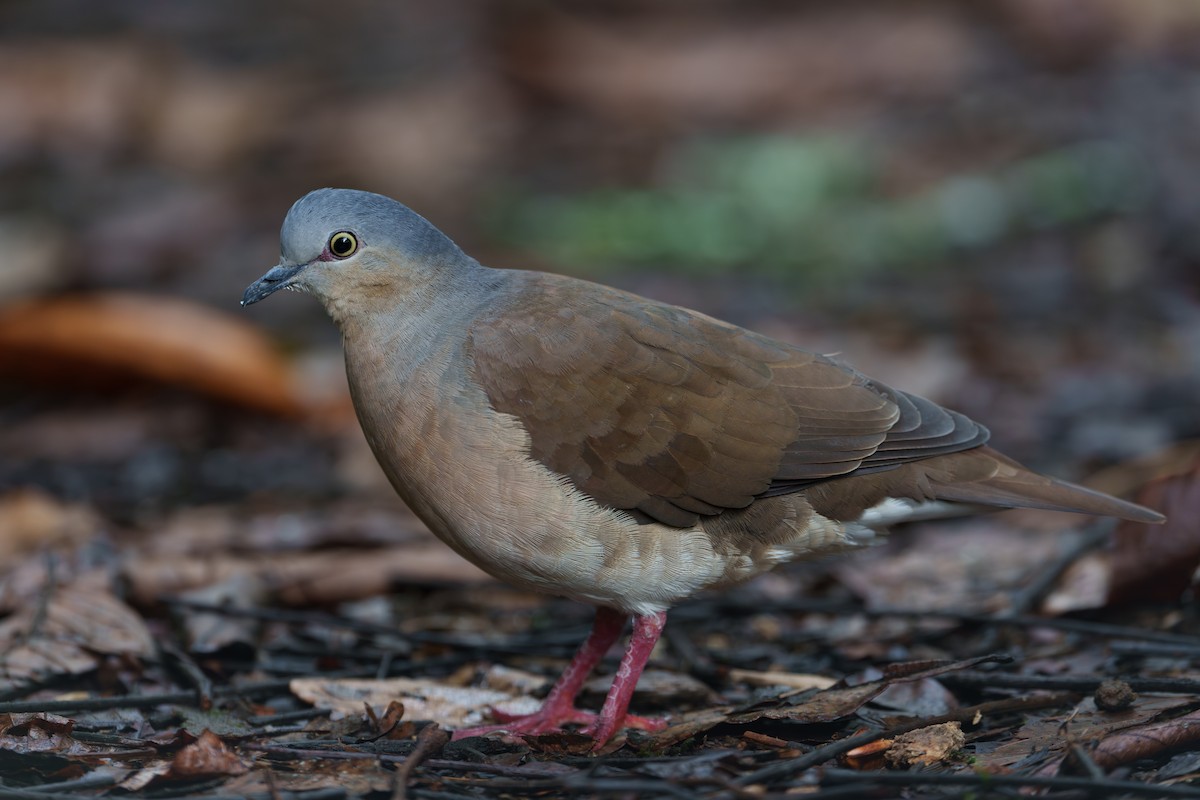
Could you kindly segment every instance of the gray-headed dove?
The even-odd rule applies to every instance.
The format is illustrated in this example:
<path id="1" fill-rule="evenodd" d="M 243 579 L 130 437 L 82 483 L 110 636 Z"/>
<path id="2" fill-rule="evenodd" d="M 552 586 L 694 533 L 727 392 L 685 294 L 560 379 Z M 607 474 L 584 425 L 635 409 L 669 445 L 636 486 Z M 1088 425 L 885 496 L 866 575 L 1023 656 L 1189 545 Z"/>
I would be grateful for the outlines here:
<path id="1" fill-rule="evenodd" d="M 579 722 L 599 745 L 623 726 L 653 727 L 662 723 L 626 715 L 630 697 L 672 605 L 702 590 L 736 584 L 785 562 L 852 549 L 871 539 L 873 513 L 936 501 L 1000 507 L 1032 507 L 1158 522 L 1154 511 L 1031 472 L 986 445 L 988 430 L 962 415 L 870 379 L 842 363 L 692 311 L 577 279 L 538 272 L 489 269 L 470 257 L 425 219 L 389 197 L 358 191 L 322 188 L 295 202 L 282 225 L 282 261 L 247 289 L 241 303 L 250 305 L 285 287 L 319 298 L 343 333 L 347 373 L 357 415 L 371 447 L 397 492 L 432 531 L 458 553 L 494 576 L 517 586 L 568 597 L 599 607 L 593 631 L 537 713 L 457 735 L 497 730 L 536 734 Z M 590 672 L 633 615 L 633 635 L 599 715 L 575 710 L 573 700 Z"/>

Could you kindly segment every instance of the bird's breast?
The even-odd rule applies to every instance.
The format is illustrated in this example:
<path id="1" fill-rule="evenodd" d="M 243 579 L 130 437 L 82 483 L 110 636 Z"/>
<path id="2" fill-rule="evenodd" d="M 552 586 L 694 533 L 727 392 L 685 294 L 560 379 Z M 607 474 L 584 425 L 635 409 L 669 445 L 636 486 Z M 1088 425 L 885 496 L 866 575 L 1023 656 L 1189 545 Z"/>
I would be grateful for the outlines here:
<path id="1" fill-rule="evenodd" d="M 496 411 L 472 376 L 468 356 L 453 344 L 424 348 L 360 348 L 347 338 L 347 370 L 356 411 L 369 444 L 396 491 L 435 534 L 468 560 L 501 580 L 523 587 L 641 614 L 661 610 L 707 586 L 726 582 L 754 567 L 739 553 L 718 552 L 710 535 L 699 527 L 686 529 L 640 523 L 624 511 L 603 507 L 530 456 L 530 438 L 517 418 Z"/>

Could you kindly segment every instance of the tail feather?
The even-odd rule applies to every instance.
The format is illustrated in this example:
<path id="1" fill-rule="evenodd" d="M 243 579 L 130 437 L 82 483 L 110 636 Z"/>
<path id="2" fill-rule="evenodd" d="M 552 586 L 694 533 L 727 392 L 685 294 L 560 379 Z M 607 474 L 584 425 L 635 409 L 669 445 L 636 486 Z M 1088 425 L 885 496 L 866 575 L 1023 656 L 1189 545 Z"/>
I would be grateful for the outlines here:
<path id="1" fill-rule="evenodd" d="M 940 470 L 927 472 L 933 496 L 941 500 L 1013 508 L 1022 507 L 1107 516 L 1144 523 L 1162 523 L 1166 518 L 1156 511 L 1074 484 L 1035 473 L 987 446 L 944 457 L 958 461 L 986 459 L 991 462 L 991 474 L 971 480 L 962 480 L 961 469 L 948 469 L 943 477 Z"/>

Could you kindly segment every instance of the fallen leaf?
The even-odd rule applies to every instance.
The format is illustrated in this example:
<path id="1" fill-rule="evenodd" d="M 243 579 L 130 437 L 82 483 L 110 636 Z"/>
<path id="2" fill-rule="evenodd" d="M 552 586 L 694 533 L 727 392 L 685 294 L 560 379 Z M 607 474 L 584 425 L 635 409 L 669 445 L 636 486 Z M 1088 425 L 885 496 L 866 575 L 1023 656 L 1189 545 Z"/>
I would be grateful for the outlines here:
<path id="1" fill-rule="evenodd" d="M 893 547 L 902 548 L 900 552 L 866 552 L 835 567 L 838 577 L 865 600 L 868 608 L 943 609 L 997 611 L 1007 608 L 1014 590 L 1067 546 L 1067 536 L 1047 536 L 1039 532 L 1016 530 L 999 519 L 981 518 L 961 522 L 952 529 L 942 526 L 922 527 Z"/>
<path id="2" fill-rule="evenodd" d="M 977 658 L 951 662 L 921 662 L 893 665 L 881 679 L 870 681 L 851 687 L 833 687 L 810 694 L 786 694 L 780 703 L 731 715 L 727 721 L 735 724 L 752 722 L 758 719 L 786 720 L 808 723 L 830 722 L 847 717 L 894 685 L 921 681 L 995 660 L 991 655 Z"/>
<path id="3" fill-rule="evenodd" d="M 1192 583 L 1200 560 L 1200 454 L 1196 454 L 1188 468 L 1178 474 L 1154 479 L 1136 495 L 1137 502 L 1160 511 L 1168 518 L 1163 525 L 1154 525 L 1123 521 L 1117 527 L 1111 559 L 1111 571 L 1106 606 L 1113 607 L 1138 603 L 1176 603 Z"/>
<path id="4" fill-rule="evenodd" d="M 1195 745 L 1200 739 L 1200 711 L 1193 711 L 1183 716 L 1124 729 L 1108 736 L 1098 743 L 1089 753 L 1097 765 L 1107 770 L 1141 759 L 1153 758 L 1166 751 Z"/>
<path id="5" fill-rule="evenodd" d="M 963 748 L 965 740 L 960 723 L 955 721 L 930 726 L 905 733 L 894 738 L 885 755 L 886 763 L 893 768 L 909 768 L 915 766 L 929 766 L 945 760 L 950 756 Z"/>
<path id="6" fill-rule="evenodd" d="M 10 713 L 0 715 L 0 735 L 29 735 L 33 732 L 42 732 L 53 735 L 69 735 L 74 727 L 74 721 L 69 718 L 58 715 L 46 713 Z"/>
<path id="7" fill-rule="evenodd" d="M 282 415 L 298 415 L 301 410 L 287 365 L 259 330 L 226 314 L 174 297 L 113 292 L 17 302 L 0 310 L 0 376 L 23 381 L 46 381 L 62 385 L 121 385 L 132 378 L 189 389 L 222 401 Z"/>
<path id="8" fill-rule="evenodd" d="M 0 688 L 7 689 L 30 682 L 87 672 L 97 667 L 97 654 L 122 655 L 148 659 L 155 654 L 154 640 L 140 615 L 105 589 L 83 584 L 57 588 L 46 598 L 44 604 L 32 604 L 22 608 L 0 622 Z"/>
<path id="9" fill-rule="evenodd" d="M 836 679 L 827 676 L 773 671 L 756 671 L 737 668 L 729 669 L 728 677 L 731 682 L 741 682 L 759 686 L 784 686 L 794 689 L 804 690 L 813 689 L 825 689 L 829 688 L 837 683 Z"/>
<path id="10" fill-rule="evenodd" d="M 395 547 L 278 554 L 258 554 L 246 557 L 224 556 L 132 557 L 123 563 L 122 577 L 129 583 L 131 596 L 139 602 L 154 603 L 161 598 L 232 580 L 236 576 L 247 576 L 262 583 L 278 601 L 289 605 L 320 606 L 367 598 L 385 592 L 402 583 L 426 585 L 433 583 L 482 583 L 494 580 L 443 545 L 431 539 Z"/>
<path id="11" fill-rule="evenodd" d="M 185 608 L 177 616 L 186 633 L 188 646 L 191 653 L 198 655 L 214 654 L 231 647 L 239 647 L 248 652 L 254 652 L 257 645 L 261 622 L 249 616 L 241 616 L 235 613 L 210 612 L 194 608 Z M 267 588 L 259 576 L 249 572 L 240 572 L 229 575 L 227 579 L 177 595 L 181 599 L 200 604 L 233 610 L 258 607 L 267 601 Z"/>
<path id="12" fill-rule="evenodd" d="M 403 703 L 407 717 L 414 721 L 433 721 L 446 728 L 455 729 L 483 723 L 487 709 L 496 708 L 512 714 L 526 714 L 537 710 L 541 703 L 537 698 L 492 690 L 448 685 L 439 681 L 403 678 L 393 678 L 382 680 L 350 679 L 294 679 L 290 684 L 291 691 L 300 698 L 318 707 L 328 709 L 339 716 L 363 714 L 363 703 L 370 705 L 378 717 L 383 716 L 387 707 L 395 700 Z"/>
<path id="13" fill-rule="evenodd" d="M 8 567 L 25 555 L 60 545 L 76 545 L 85 541 L 103 526 L 95 512 L 86 506 L 63 503 L 36 489 L 18 489 L 0 495 L 0 565 Z"/>
<path id="14" fill-rule="evenodd" d="M 1191 702 L 1176 695 L 1143 695 L 1126 711 L 1114 713 L 1098 710 L 1092 697 L 1084 699 L 1069 713 L 1036 718 L 1025 723 L 1012 738 L 993 749 L 979 754 L 977 758 L 979 766 L 989 771 L 999 770 L 1028 771 L 1036 764 L 1040 770 L 1052 775 L 1064 759 L 1072 741 L 1084 744 L 1100 741 L 1115 732 L 1136 729 L 1158 716 L 1179 709 L 1190 710 Z"/>
<path id="15" fill-rule="evenodd" d="M 392 700 L 385 710 L 383 715 L 376 720 L 373 720 L 376 734 L 388 739 L 404 739 L 411 738 L 415 731 L 415 724 L 410 720 L 404 720 L 406 710 L 404 704 L 396 700 Z M 369 716 L 373 714 L 372 707 L 365 705 Z"/>
<path id="16" fill-rule="evenodd" d="M 794 690 L 775 699 L 737 708 L 725 707 L 704 709 L 673 716 L 670 726 L 645 738 L 656 747 L 668 747 L 704 733 L 721 724 L 750 724 L 761 719 L 811 723 L 825 723 L 843 719 L 857 712 L 863 705 L 877 697 L 890 687 L 909 682 L 918 682 L 994 660 L 992 655 L 953 662 L 916 662 L 896 665 L 881 678 L 852 687 L 836 686 L 819 691 Z"/>
<path id="17" fill-rule="evenodd" d="M 177 753 L 167 774 L 163 776 L 165 780 L 208 777 L 244 774 L 249 769 L 234 752 L 233 753 L 215 733 L 205 729 L 197 741 L 185 747 Z"/>
<path id="18" fill-rule="evenodd" d="M 113 753 L 116 748 L 82 742 L 72 736 L 74 725 L 72 720 L 52 714 L 37 713 L 33 714 L 0 714 L 0 773 L 8 780 L 32 781 L 36 775 L 43 784 L 48 779 L 63 779 L 77 763 L 74 759 L 83 756 L 101 756 Z"/>

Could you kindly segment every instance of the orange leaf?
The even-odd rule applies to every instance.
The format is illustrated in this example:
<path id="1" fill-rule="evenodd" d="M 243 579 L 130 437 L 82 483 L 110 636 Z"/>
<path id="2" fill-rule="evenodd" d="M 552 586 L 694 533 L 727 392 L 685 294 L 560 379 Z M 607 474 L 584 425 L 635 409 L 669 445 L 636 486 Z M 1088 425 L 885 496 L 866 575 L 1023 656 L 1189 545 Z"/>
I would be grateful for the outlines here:
<path id="1" fill-rule="evenodd" d="M 273 413 L 293 415 L 302 411 L 288 367 L 263 335 L 253 327 L 225 314 L 178 298 L 113 292 L 18 302 L 0 310 L 0 376 L 76 387 L 92 385 L 111 386 L 141 380 L 194 390 L 215 399 Z"/>

